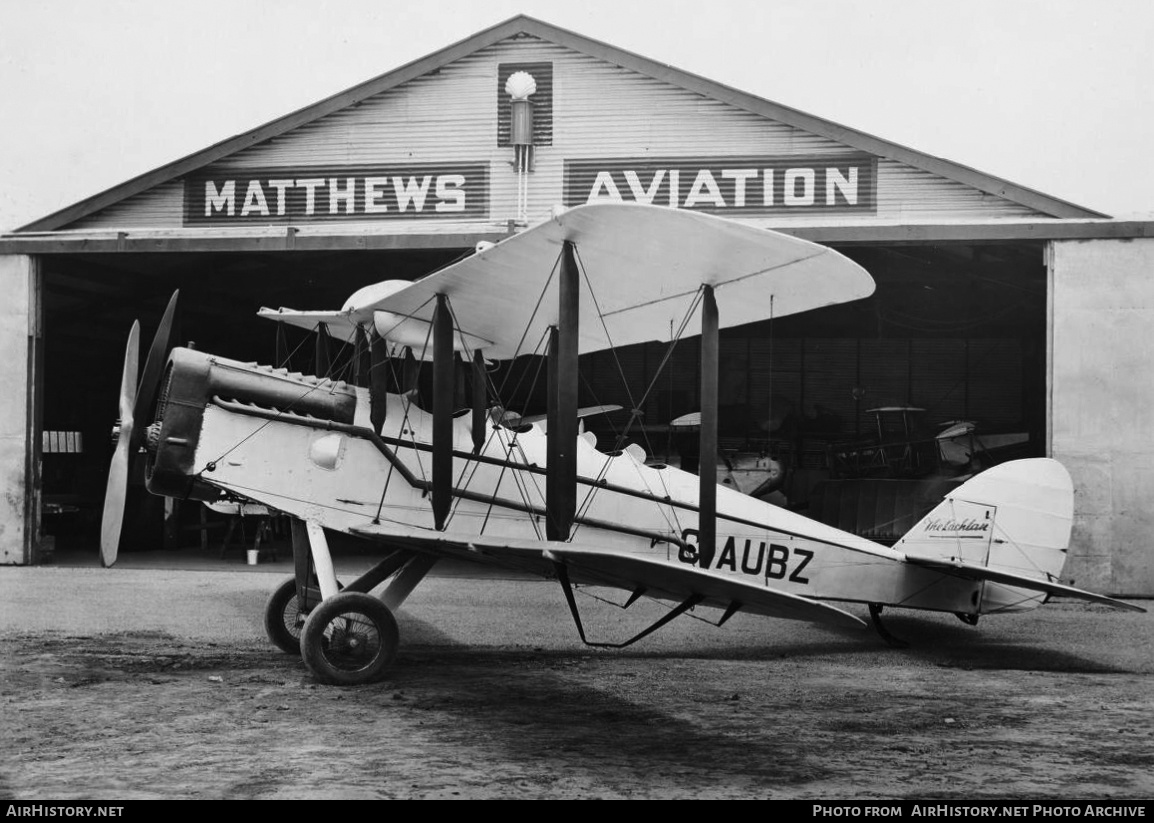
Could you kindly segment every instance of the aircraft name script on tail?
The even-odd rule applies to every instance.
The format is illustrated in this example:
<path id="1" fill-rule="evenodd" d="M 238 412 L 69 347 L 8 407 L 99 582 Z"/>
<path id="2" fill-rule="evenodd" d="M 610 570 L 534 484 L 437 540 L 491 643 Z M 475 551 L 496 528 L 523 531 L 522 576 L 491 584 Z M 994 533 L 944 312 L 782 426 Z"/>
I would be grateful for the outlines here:
<path id="1" fill-rule="evenodd" d="M 968 518 L 961 520 L 933 518 L 926 523 L 926 531 L 932 536 L 979 536 L 988 531 L 990 525 L 989 521 L 980 521 L 973 518 Z"/>

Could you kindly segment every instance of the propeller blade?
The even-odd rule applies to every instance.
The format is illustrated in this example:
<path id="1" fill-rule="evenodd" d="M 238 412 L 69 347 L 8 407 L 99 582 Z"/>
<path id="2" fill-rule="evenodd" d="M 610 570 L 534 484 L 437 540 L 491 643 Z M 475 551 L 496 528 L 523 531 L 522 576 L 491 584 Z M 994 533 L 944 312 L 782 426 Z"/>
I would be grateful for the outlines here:
<path id="1" fill-rule="evenodd" d="M 127 342 L 119 401 L 120 429 L 110 468 L 102 518 L 100 552 L 102 566 L 111 567 L 116 561 L 121 533 L 127 492 L 131 442 L 134 426 L 133 414 L 137 396 L 137 378 L 139 367 L 139 346 L 140 326 L 137 320 L 133 325 Z"/>
<path id="2" fill-rule="evenodd" d="M 179 293 L 177 289 L 171 296 L 151 344 L 137 388 L 132 417 L 134 422 L 141 425 L 134 425 L 130 447 L 130 455 L 136 455 L 143 440 L 146 426 L 150 422 L 146 419 L 157 397 L 159 385 L 171 346 L 175 322 L 175 314 Z"/>

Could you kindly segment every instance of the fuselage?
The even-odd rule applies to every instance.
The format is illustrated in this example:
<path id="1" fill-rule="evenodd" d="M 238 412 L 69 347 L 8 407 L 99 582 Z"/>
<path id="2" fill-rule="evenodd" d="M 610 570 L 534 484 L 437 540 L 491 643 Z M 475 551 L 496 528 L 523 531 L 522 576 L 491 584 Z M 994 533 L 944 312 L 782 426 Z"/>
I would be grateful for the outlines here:
<path id="1" fill-rule="evenodd" d="M 577 444 L 577 507 L 570 542 L 625 550 L 670 563 L 699 567 L 761 585 L 817 599 L 891 604 L 955 612 L 972 612 L 979 606 L 979 584 L 908 566 L 894 550 L 719 485 L 717 492 L 717 539 L 712 559 L 699 543 L 699 477 L 669 466 L 647 465 L 629 451 L 604 453 L 582 437 Z M 432 416 L 406 397 L 390 393 L 381 434 L 372 436 L 368 390 L 356 389 L 356 410 L 352 424 L 338 424 L 308 416 L 220 400 L 208 404 L 201 421 L 194 463 L 201 479 L 218 488 L 345 533 L 374 521 L 431 529 L 434 522 L 430 503 Z M 545 539 L 547 437 L 538 425 L 513 429 L 489 422 L 483 448 L 474 455 L 470 414 L 454 417 L 453 502 L 445 530 L 500 538 Z"/>

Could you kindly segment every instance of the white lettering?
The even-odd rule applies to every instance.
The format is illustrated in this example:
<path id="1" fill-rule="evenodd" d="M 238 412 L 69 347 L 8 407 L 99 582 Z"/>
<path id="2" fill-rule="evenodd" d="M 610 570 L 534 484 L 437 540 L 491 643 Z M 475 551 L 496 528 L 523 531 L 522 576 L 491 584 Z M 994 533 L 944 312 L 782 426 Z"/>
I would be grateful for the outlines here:
<path id="1" fill-rule="evenodd" d="M 805 168 L 787 169 L 784 176 L 784 182 L 783 203 L 788 206 L 804 206 L 813 205 L 815 201 L 815 173 L 813 169 Z M 798 190 L 798 181 L 802 184 L 800 194 Z"/>
<path id="2" fill-rule="evenodd" d="M 648 187 L 643 187 L 636 172 L 632 170 L 625 171 L 624 175 L 635 201 L 647 205 L 652 204 L 665 174 L 665 169 L 657 169 L 653 176 Z"/>
<path id="3" fill-rule="evenodd" d="M 743 207 L 746 203 L 746 180 L 757 177 L 758 173 L 756 169 L 723 169 L 721 174 L 724 179 L 734 179 L 734 207 Z"/>
<path id="4" fill-rule="evenodd" d="M 684 204 L 687 207 L 692 207 L 703 201 L 707 201 L 713 205 L 722 208 L 726 205 L 713 175 L 707 168 L 699 170 Z"/>
<path id="5" fill-rule="evenodd" d="M 315 193 L 317 188 L 324 186 L 326 182 L 324 178 L 296 179 L 296 187 L 306 189 L 306 199 L 305 214 L 312 216 L 315 212 Z"/>
<path id="6" fill-rule="evenodd" d="M 436 212 L 465 212 L 465 192 L 463 188 L 466 181 L 463 175 L 453 175 L 442 175 L 437 178 L 436 189 L 436 196 L 441 201 L 436 204 L 435 208 Z"/>
<path id="7" fill-rule="evenodd" d="M 393 178 L 394 191 L 397 199 L 397 207 L 399 212 L 405 212 L 409 203 L 413 203 L 415 212 L 422 211 L 432 176 L 425 175 L 418 184 L 415 177 L 410 177 L 407 183 L 399 176 Z"/>
<path id="8" fill-rule="evenodd" d="M 364 212 L 368 214 L 388 212 L 387 205 L 377 201 L 385 195 L 379 188 L 388 185 L 390 177 L 367 177 L 364 181 Z"/>
<path id="9" fill-rule="evenodd" d="M 587 204 L 603 198 L 607 198 L 617 201 L 622 201 L 622 197 L 614 181 L 610 172 L 604 171 L 600 171 L 597 175 L 587 200 Z M 603 189 L 605 193 L 602 194 Z"/>
<path id="10" fill-rule="evenodd" d="M 841 171 L 836 168 L 826 168 L 826 205 L 835 205 L 835 187 L 849 205 L 856 205 L 858 200 L 858 169 L 850 166 L 848 178 L 842 175 Z"/>
<path id="11" fill-rule="evenodd" d="M 268 181 L 268 184 L 277 191 L 277 215 L 282 216 L 286 214 L 286 190 L 294 185 L 293 179 L 275 179 Z"/>
<path id="12" fill-rule="evenodd" d="M 763 185 L 763 206 L 772 206 L 774 203 L 774 169 L 763 169 L 762 173 Z"/>
<path id="13" fill-rule="evenodd" d="M 226 214 L 231 215 L 235 214 L 235 181 L 227 180 L 219 192 L 212 180 L 205 180 L 205 217 L 211 217 L 214 211 L 225 211 Z"/>
<path id="14" fill-rule="evenodd" d="M 258 212 L 264 216 L 269 216 L 269 210 L 265 196 L 261 185 L 258 180 L 250 180 L 248 186 L 243 207 L 242 206 L 241 217 L 246 216 L 253 212 Z"/>
<path id="15" fill-rule="evenodd" d="M 337 214 L 340 201 L 344 203 L 346 214 L 354 214 L 356 179 L 349 176 L 346 180 L 346 186 L 343 190 L 339 188 L 339 178 L 330 178 L 328 186 L 329 190 L 329 214 Z"/>
<path id="16" fill-rule="evenodd" d="M 672 168 L 669 172 L 669 186 L 670 190 L 669 197 L 669 206 L 673 208 L 678 208 L 680 204 L 680 195 L 679 191 L 680 185 L 679 178 L 680 174 L 680 170 Z"/>

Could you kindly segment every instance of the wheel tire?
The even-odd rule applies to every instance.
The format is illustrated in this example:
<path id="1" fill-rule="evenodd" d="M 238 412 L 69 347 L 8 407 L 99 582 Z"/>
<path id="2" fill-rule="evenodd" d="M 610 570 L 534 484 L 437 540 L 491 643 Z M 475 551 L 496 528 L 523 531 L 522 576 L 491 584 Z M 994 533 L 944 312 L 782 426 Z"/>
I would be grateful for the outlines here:
<path id="1" fill-rule="evenodd" d="M 364 593 L 351 592 L 338 594 L 322 602 L 309 614 L 301 632 L 300 649 L 303 660 L 314 676 L 322 682 L 337 685 L 359 685 L 378 681 L 394 659 L 399 645 L 399 630 L 393 614 L 380 599 Z"/>
<path id="2" fill-rule="evenodd" d="M 290 577 L 274 590 L 267 601 L 264 616 L 266 633 L 270 641 L 285 653 L 299 656 L 301 652 L 300 639 L 304 620 L 299 604 L 295 577 Z"/>

